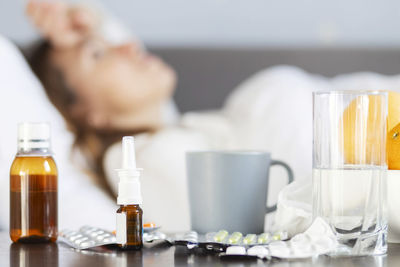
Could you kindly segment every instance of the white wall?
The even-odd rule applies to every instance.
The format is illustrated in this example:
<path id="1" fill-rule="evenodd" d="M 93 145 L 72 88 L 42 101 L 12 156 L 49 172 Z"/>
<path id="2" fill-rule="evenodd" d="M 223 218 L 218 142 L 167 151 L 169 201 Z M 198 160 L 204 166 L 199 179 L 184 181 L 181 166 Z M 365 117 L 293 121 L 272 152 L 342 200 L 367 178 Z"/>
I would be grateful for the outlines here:
<path id="1" fill-rule="evenodd" d="M 182 0 L 99 0 L 108 9 L 127 23 L 132 30 L 149 45 L 227 45 L 245 46 L 249 45 L 260 46 L 322 46 L 326 45 L 341 46 L 400 46 L 400 0 L 337 0 L 333 1 L 313 0 Z M 23 8 L 25 0 L 0 0 L 0 33 L 20 42 L 34 38 L 33 31 L 28 22 L 24 19 Z"/>

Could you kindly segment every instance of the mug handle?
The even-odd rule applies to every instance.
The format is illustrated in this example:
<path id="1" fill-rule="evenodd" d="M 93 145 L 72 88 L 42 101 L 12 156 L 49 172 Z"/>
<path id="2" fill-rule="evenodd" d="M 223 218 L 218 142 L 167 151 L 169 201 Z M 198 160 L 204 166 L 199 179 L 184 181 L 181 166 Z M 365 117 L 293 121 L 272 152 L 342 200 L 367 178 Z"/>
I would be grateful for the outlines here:
<path id="1" fill-rule="evenodd" d="M 289 165 L 281 161 L 275 160 L 271 160 L 271 162 L 270 166 L 276 165 L 280 165 L 284 168 L 285 168 L 288 174 L 288 184 L 290 184 L 294 179 L 294 175 L 292 170 L 289 166 Z M 275 205 L 269 207 L 268 205 L 266 208 L 266 213 L 269 213 L 275 211 L 277 208 L 277 204 L 273 204 Z"/>

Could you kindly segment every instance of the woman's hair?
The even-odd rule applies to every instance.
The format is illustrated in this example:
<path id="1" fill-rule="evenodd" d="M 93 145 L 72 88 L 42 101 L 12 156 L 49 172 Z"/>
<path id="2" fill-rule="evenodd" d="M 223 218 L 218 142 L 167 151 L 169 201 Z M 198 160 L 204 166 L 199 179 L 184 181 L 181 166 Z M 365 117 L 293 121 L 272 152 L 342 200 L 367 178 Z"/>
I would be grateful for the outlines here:
<path id="1" fill-rule="evenodd" d="M 50 42 L 45 40 L 37 42 L 27 50 L 24 53 L 32 70 L 41 82 L 44 87 L 46 93 L 53 105 L 54 105 L 69 123 L 73 120 L 70 114 L 70 107 L 75 103 L 75 97 L 71 90 L 68 88 L 62 73 L 51 61 L 50 54 L 52 48 Z"/>
<path id="2" fill-rule="evenodd" d="M 51 60 L 50 54 L 52 47 L 50 42 L 44 40 L 35 44 L 27 50 L 23 51 L 32 70 L 41 82 L 49 99 L 62 115 L 66 121 L 69 129 L 74 133 L 75 137 L 74 148 L 80 150 L 87 159 L 89 164 L 97 179 L 100 186 L 111 196 L 115 197 L 106 179 L 103 167 L 103 160 L 104 154 L 107 148 L 114 143 L 121 140 L 122 136 L 136 134 L 143 131 L 139 130 L 121 131 L 101 130 L 93 129 L 83 120 L 72 115 L 71 110 L 76 101 L 76 97 L 70 89 L 65 79 L 63 74 Z"/>

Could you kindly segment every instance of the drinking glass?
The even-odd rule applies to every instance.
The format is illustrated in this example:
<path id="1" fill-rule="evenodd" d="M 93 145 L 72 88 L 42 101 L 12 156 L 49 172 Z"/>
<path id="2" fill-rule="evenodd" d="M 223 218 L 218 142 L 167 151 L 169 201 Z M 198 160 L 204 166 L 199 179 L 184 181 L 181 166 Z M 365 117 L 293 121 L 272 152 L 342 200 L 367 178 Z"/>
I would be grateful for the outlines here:
<path id="1" fill-rule="evenodd" d="M 322 217 L 330 226 L 338 240 L 339 245 L 332 255 L 376 255 L 386 253 L 387 248 L 386 188 L 387 162 L 386 163 L 387 107 L 388 97 L 386 92 L 378 91 L 324 91 L 313 93 L 313 218 Z"/>

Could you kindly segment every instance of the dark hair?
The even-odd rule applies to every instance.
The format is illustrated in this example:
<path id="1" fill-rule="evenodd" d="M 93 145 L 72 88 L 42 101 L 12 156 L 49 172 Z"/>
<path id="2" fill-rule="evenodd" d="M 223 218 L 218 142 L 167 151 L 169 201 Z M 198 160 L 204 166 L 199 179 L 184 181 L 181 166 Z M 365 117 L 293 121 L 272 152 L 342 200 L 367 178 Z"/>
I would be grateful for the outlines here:
<path id="1" fill-rule="evenodd" d="M 41 82 L 48 97 L 54 106 L 55 106 L 68 122 L 72 122 L 73 119 L 70 114 L 69 110 L 75 100 L 75 96 L 68 87 L 61 71 L 51 62 L 50 55 L 52 47 L 49 41 L 40 41 L 29 48 L 29 51 L 24 53 L 32 70 Z"/>
<path id="2" fill-rule="evenodd" d="M 100 186 L 111 196 L 115 197 L 107 181 L 103 167 L 103 159 L 106 149 L 112 144 L 120 140 L 125 135 L 130 135 L 144 131 L 133 130 L 129 131 L 100 130 L 91 128 L 86 122 L 78 118 L 74 117 L 70 111 L 76 100 L 76 97 L 70 89 L 61 71 L 51 60 L 51 54 L 52 46 L 50 42 L 45 40 L 38 42 L 28 49 L 24 53 L 31 68 L 41 82 L 50 101 L 55 106 L 65 119 L 70 130 L 74 133 L 75 137 L 74 147 L 79 149 L 88 160 L 89 166 L 95 175 Z"/>

